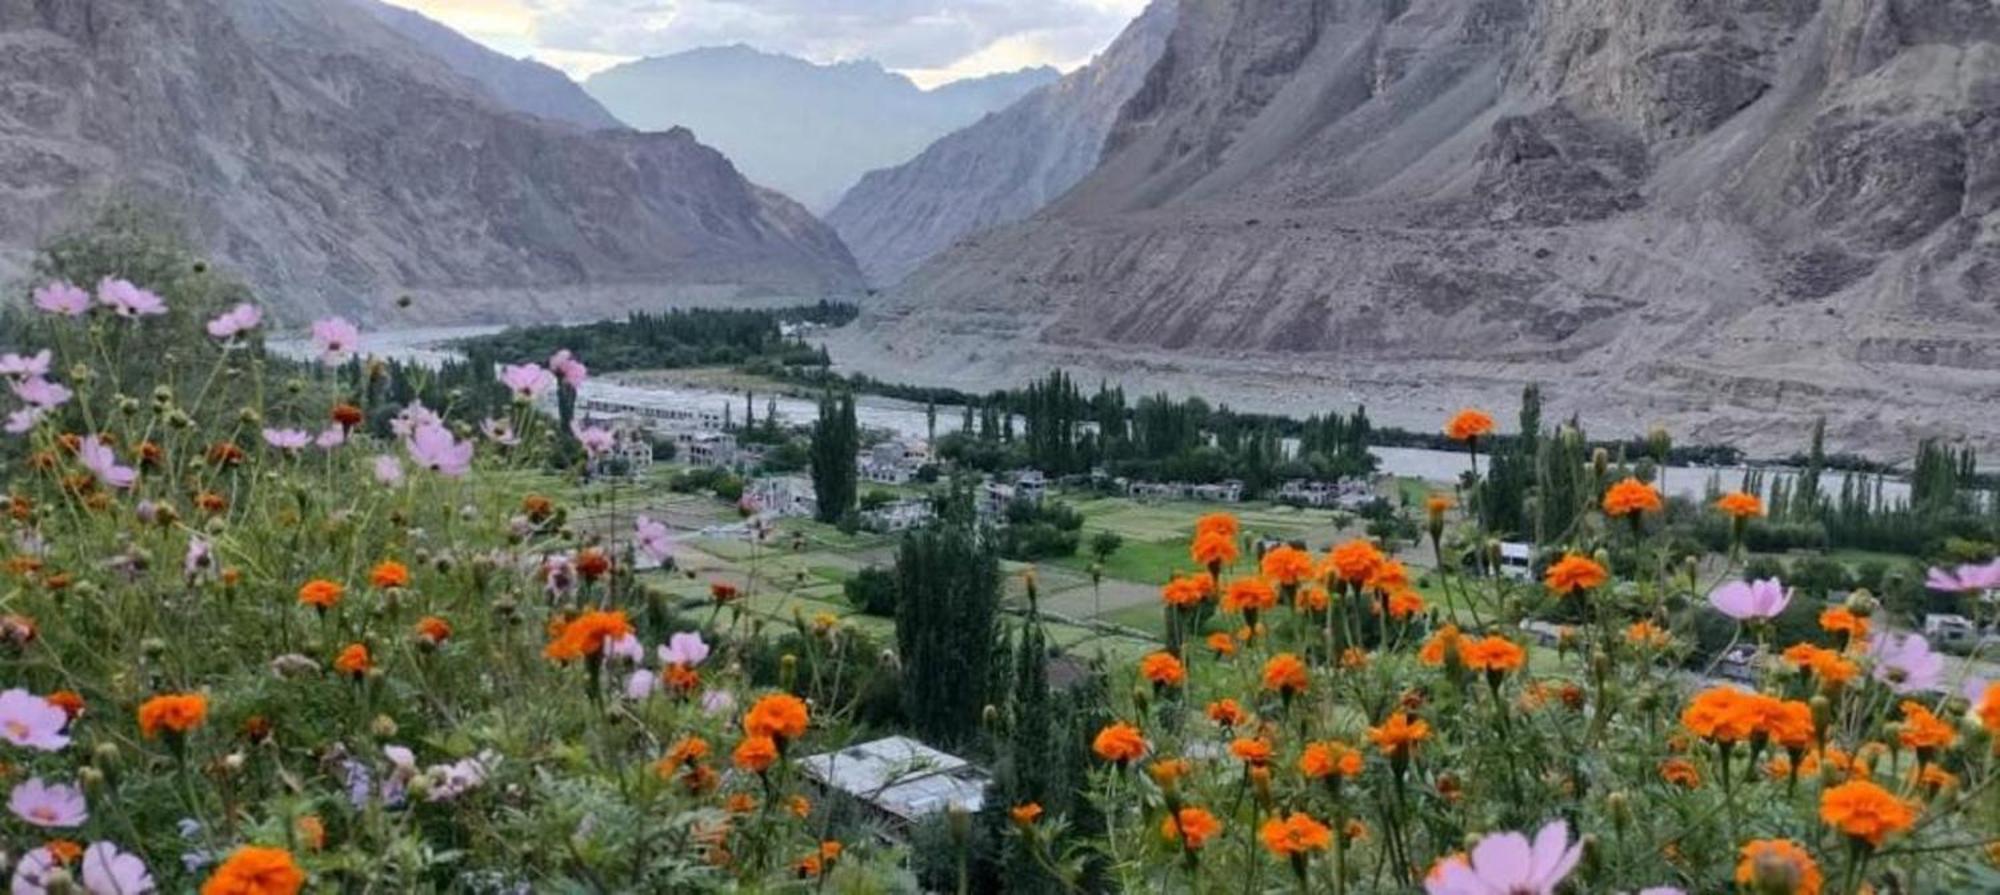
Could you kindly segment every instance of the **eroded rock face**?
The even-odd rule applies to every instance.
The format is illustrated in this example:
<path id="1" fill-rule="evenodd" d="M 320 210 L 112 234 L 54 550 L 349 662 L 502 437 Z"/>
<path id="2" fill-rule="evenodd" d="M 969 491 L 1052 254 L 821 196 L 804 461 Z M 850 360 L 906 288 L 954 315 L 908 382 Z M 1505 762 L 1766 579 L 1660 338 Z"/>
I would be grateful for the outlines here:
<path id="1" fill-rule="evenodd" d="M 12 279 L 37 243 L 105 195 L 135 195 L 178 210 L 198 238 L 251 281 L 280 312 L 295 319 L 333 311 L 369 318 L 412 292 L 418 320 L 498 320 L 607 314 L 676 300 L 776 293 L 809 296 L 860 288 L 859 273 L 836 236 L 798 205 L 744 180 L 724 157 L 682 132 L 593 131 L 519 114 L 501 105 L 476 83 L 347 0 L 0 0 L 0 258 L 0 274 Z"/>
<path id="2" fill-rule="evenodd" d="M 1026 218 L 1069 189 L 1096 167 L 1107 135 L 1122 105 L 1135 93 L 1162 50 L 1174 20 L 1175 0 L 1156 0 L 1097 59 L 1054 84 L 1044 86 L 1005 109 L 941 139 L 906 164 L 867 173 L 825 217 L 857 257 L 871 283 L 893 285 L 925 259 L 967 234 Z"/>
<path id="3" fill-rule="evenodd" d="M 972 237 L 919 269 L 864 317 L 858 365 L 992 381 L 1054 361 L 1096 366 L 1147 385 L 1196 385 L 1240 405 L 1304 411 L 1357 399 L 1420 426 L 1467 400 L 1508 407 L 1525 381 L 1547 384 L 1559 411 L 1635 431 L 1653 423 L 1788 452 L 1811 416 L 1826 412 L 1852 448 L 1893 454 L 1919 435 L 2000 436 L 2000 423 L 1963 410 L 2000 397 L 1987 357 L 2000 355 L 2000 311 L 1993 294 L 1999 261 L 2000 6 L 1966 0 L 1189 0 L 1159 62 L 1121 114 L 1100 167 L 1036 220 Z M 1003 320 L 1012 345 L 977 338 Z"/>

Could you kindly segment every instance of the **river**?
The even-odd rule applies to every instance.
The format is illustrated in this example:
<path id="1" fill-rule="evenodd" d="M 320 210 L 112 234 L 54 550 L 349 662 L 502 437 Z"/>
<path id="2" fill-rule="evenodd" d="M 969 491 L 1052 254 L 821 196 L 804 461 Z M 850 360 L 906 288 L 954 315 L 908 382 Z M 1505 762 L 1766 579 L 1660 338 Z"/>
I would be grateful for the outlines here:
<path id="1" fill-rule="evenodd" d="M 579 397 L 722 411 L 727 408 L 740 420 L 746 402 L 743 393 L 684 384 L 636 384 L 615 374 L 594 377 L 585 384 Z M 427 366 L 462 357 L 444 344 L 456 339 L 489 334 L 501 330 L 496 326 L 423 328 L 363 334 L 364 353 Z M 1468 467 L 1465 453 L 1418 448 L 1376 447 L 1372 449 L 1384 473 L 1442 483 L 1453 482 Z M 921 440 L 929 429 L 925 406 L 900 399 L 865 394 L 857 396 L 856 415 L 861 426 Z M 1672 495 L 1700 500 L 1714 479 L 1723 491 L 1739 488 L 1751 466 L 1707 467 L 1671 466 L 1665 469 L 1663 490 Z M 761 419 L 773 400 L 780 423 L 809 424 L 818 414 L 814 401 L 787 396 L 758 394 L 754 399 L 756 415 Z M 314 353 L 308 341 L 294 338 L 269 340 L 271 351 L 288 357 L 310 359 Z M 957 431 L 963 415 L 963 407 L 942 405 L 936 409 L 939 432 Z M 1884 497 L 1891 503 L 1908 500 L 1909 485 L 1893 478 L 1882 483 Z M 1839 494 L 1845 473 L 1829 472 L 1822 475 L 1822 493 Z M 1768 480 L 1796 475 L 1796 470 L 1782 467 L 1759 467 Z"/>

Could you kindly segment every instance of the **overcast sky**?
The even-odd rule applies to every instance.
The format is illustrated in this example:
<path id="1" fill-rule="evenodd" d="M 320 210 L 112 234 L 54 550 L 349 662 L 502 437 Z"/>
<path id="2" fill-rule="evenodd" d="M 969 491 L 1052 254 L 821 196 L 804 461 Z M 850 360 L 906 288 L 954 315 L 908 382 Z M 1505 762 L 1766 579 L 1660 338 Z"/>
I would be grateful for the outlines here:
<path id="1" fill-rule="evenodd" d="M 705 46 L 742 43 L 823 63 L 867 58 L 902 72 L 926 87 L 956 79 L 1048 63 L 1066 71 L 1086 62 L 1143 9 L 1147 0 L 388 0 L 425 13 L 511 56 L 531 56 L 581 77 L 626 60 Z"/>

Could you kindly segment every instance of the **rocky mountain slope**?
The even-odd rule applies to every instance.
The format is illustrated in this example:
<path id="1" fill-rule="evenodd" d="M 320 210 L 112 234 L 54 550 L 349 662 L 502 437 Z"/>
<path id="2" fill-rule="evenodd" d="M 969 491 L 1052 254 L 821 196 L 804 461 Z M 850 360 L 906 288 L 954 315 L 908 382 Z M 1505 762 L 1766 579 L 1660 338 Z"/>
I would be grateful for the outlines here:
<path id="1" fill-rule="evenodd" d="M 965 235 L 1028 217 L 1093 171 L 1119 109 L 1134 95 L 1163 50 L 1174 21 L 1175 0 L 1155 0 L 1099 57 L 1056 83 L 1038 89 L 1007 108 L 940 139 L 906 164 L 870 172 L 825 216 L 853 252 L 872 283 L 892 285 L 933 254 Z"/>
<path id="2" fill-rule="evenodd" d="M 832 207 L 865 171 L 905 162 L 936 139 L 1009 104 L 1060 76 L 1053 68 L 1036 68 L 956 82 L 926 92 L 904 77 L 865 60 L 824 66 L 739 45 L 700 49 L 627 63 L 594 75 L 584 84 L 587 91 L 621 120 L 645 131 L 684 127 L 728 155 L 752 180 L 779 190 L 818 211 Z"/>
<path id="3" fill-rule="evenodd" d="M 583 91 L 581 87 L 561 71 L 533 60 L 517 59 L 495 52 L 421 13 L 379 0 L 354 0 L 378 19 L 447 64 L 452 70 L 479 83 L 496 100 L 513 110 L 590 129 L 617 129 L 625 126 Z"/>
<path id="4" fill-rule="evenodd" d="M 414 316 L 434 321 L 519 319 L 617 313 L 629 308 L 757 294 L 811 295 L 856 289 L 860 275 L 836 235 L 795 203 L 744 180 L 723 156 L 686 133 L 593 132 L 505 110 L 478 84 L 348 0 L 63 0 L 0 0 L 0 274 L 12 281 L 34 245 L 105 195 L 135 196 L 173 208 L 210 249 L 253 282 L 288 317 L 335 311 L 375 317 L 403 292 L 415 295 Z"/>
<path id="5" fill-rule="evenodd" d="M 1053 362 L 1079 363 L 1142 385 L 1198 387 L 1242 405 L 1304 410 L 1366 399 L 1377 418 L 1426 427 L 1463 402 L 1509 409 L 1520 382 L 1545 382 L 1558 410 L 1624 433 L 1665 422 L 1687 437 L 1789 452 L 1812 414 L 1829 414 L 1833 444 L 1893 456 L 1918 435 L 1967 435 L 1993 445 L 2000 421 L 1972 410 L 2000 396 L 2000 6 L 1973 0 L 1184 0 L 1167 49 L 1113 129 L 1101 167 L 1035 220 L 974 238 L 929 262 L 872 309 L 844 354 L 864 369 L 989 386 Z"/>

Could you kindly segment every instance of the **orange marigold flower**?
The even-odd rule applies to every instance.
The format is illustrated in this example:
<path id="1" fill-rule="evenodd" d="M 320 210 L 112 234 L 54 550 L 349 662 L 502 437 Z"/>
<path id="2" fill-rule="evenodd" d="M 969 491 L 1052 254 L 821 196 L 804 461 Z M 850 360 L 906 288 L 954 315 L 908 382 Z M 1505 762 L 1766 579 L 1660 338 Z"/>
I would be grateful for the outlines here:
<path id="1" fill-rule="evenodd" d="M 300 838 L 309 850 L 317 852 L 325 848 L 326 834 L 323 821 L 316 815 L 303 815 L 295 821 L 294 828 Z"/>
<path id="2" fill-rule="evenodd" d="M 360 677 L 373 667 L 372 659 L 366 646 L 358 642 L 347 645 L 338 655 L 333 664 L 334 669 L 340 673 Z"/>
<path id="3" fill-rule="evenodd" d="M 789 741 L 798 739 L 804 735 L 809 725 L 809 709 L 804 701 L 788 693 L 776 693 L 760 698 L 745 715 L 744 728 L 751 736 L 767 736 Z"/>
<path id="4" fill-rule="evenodd" d="M 330 609 L 340 601 L 344 594 L 344 586 L 337 582 L 325 579 L 313 579 L 300 586 L 297 594 L 299 602 L 323 610 Z"/>
<path id="5" fill-rule="evenodd" d="M 1368 588 L 1385 591 L 1394 591 L 1406 589 L 1410 586 L 1410 578 L 1406 567 L 1399 560 L 1385 559 L 1375 565 L 1363 584 Z"/>
<path id="6" fill-rule="evenodd" d="M 230 467 L 241 465 L 245 457 L 245 453 L 236 443 L 224 441 L 212 444 L 206 454 L 207 461 L 210 465 Z"/>
<path id="7" fill-rule="evenodd" d="M 1484 671 L 1490 674 L 1503 674 L 1521 669 L 1526 659 L 1526 650 L 1512 641 L 1498 635 L 1491 635 L 1476 641 L 1464 641 L 1460 649 L 1462 660 L 1467 667 L 1476 671 Z"/>
<path id="8" fill-rule="evenodd" d="M 1286 544 L 1274 547 L 1265 553 L 1260 564 L 1261 571 L 1264 576 L 1282 585 L 1296 585 L 1312 577 L 1314 573 L 1314 564 L 1309 554 L 1299 548 Z"/>
<path id="9" fill-rule="evenodd" d="M 1321 779 L 1336 775 L 1346 778 L 1358 776 L 1363 768 L 1363 757 L 1359 751 L 1339 741 L 1312 742 L 1306 746 L 1299 761 L 1299 770 L 1304 776 L 1314 779 Z"/>
<path id="10" fill-rule="evenodd" d="M 227 498 L 218 493 L 205 491 L 197 494 L 194 499 L 196 506 L 204 512 L 212 515 L 221 513 L 226 510 L 229 504 Z"/>
<path id="11" fill-rule="evenodd" d="M 289 851 L 279 848 L 252 846 L 243 846 L 229 855 L 201 887 L 200 895 L 293 895 L 302 889 L 306 878 Z"/>
<path id="12" fill-rule="evenodd" d="M 1226 589 L 1222 602 L 1223 610 L 1233 612 L 1262 611 L 1274 608 L 1276 604 L 1276 591 L 1268 582 L 1261 578 L 1244 578 L 1231 582 Z"/>
<path id="13" fill-rule="evenodd" d="M 1229 698 L 1224 698 L 1208 704 L 1205 711 L 1208 718 L 1213 722 L 1225 728 L 1241 725 L 1249 716 L 1236 700 Z"/>
<path id="14" fill-rule="evenodd" d="M 732 755 L 733 764 L 739 769 L 756 773 L 762 773 L 778 760 L 779 754 L 776 742 L 770 736 L 752 735 L 744 738 L 738 745 Z"/>
<path id="15" fill-rule="evenodd" d="M 1330 604 L 1330 597 L 1326 588 L 1316 585 L 1310 585 L 1298 589 L 1294 601 L 1294 607 L 1298 610 L 1304 612 L 1314 612 L 1325 610 Z"/>
<path id="16" fill-rule="evenodd" d="M 1209 590 L 1202 581 L 1192 577 L 1176 576 L 1162 588 L 1161 598 L 1167 605 L 1178 607 L 1187 607 L 1203 602 Z"/>
<path id="17" fill-rule="evenodd" d="M 349 403 L 342 402 L 336 404 L 331 408 L 329 416 L 332 421 L 345 429 L 350 430 L 364 422 L 364 415 L 362 409 Z"/>
<path id="18" fill-rule="evenodd" d="M 1366 540 L 1356 539 L 1338 545 L 1330 550 L 1326 561 L 1331 572 L 1341 580 L 1351 584 L 1363 584 L 1369 580 L 1386 558 L 1374 544 Z"/>
<path id="19" fill-rule="evenodd" d="M 197 693 L 169 693 L 155 696 L 142 703 L 136 714 L 143 736 L 153 738 L 162 730 L 177 734 L 186 734 L 202 725 L 206 719 L 208 705 L 207 696 Z"/>
<path id="20" fill-rule="evenodd" d="M 1643 513 L 1659 512 L 1663 505 L 1659 492 L 1652 486 L 1631 476 L 1610 486 L 1603 498 L 1602 506 L 1605 513 L 1613 518 Z"/>
<path id="21" fill-rule="evenodd" d="M 1740 519 L 1745 519 L 1764 515 L 1764 508 L 1762 500 L 1754 495 L 1739 491 L 1723 494 L 1713 505 L 1723 514 Z"/>
<path id="22" fill-rule="evenodd" d="M 787 809 L 795 818 L 804 819 L 810 815 L 811 809 L 811 802 L 804 795 L 793 795 L 788 802 Z"/>
<path id="23" fill-rule="evenodd" d="M 1867 638 L 1869 631 L 1868 619 L 1857 615 L 1847 608 L 1838 606 L 1824 610 L 1818 619 L 1822 629 L 1832 633 L 1842 633 L 1847 635 L 1847 642 L 1851 644 L 1862 642 Z"/>
<path id="24" fill-rule="evenodd" d="M 1345 669 L 1357 669 L 1367 666 L 1369 659 L 1369 653 L 1363 648 L 1356 646 L 1350 646 L 1343 649 L 1339 658 L 1339 666 Z"/>
<path id="25" fill-rule="evenodd" d="M 1559 561 L 1548 568 L 1545 574 L 1545 585 L 1560 595 L 1570 595 L 1602 586 L 1608 579 L 1608 574 L 1604 568 L 1592 559 L 1578 554 L 1567 554 Z"/>
<path id="26" fill-rule="evenodd" d="M 662 777 L 669 777 L 686 765 L 698 763 L 706 758 L 710 754 L 711 748 L 709 743 L 699 736 L 689 735 L 674 743 L 667 753 L 655 766 L 656 772 Z"/>
<path id="27" fill-rule="evenodd" d="M 1093 751 L 1101 758 L 1123 766 L 1143 756 L 1148 748 L 1148 744 L 1137 727 L 1121 721 L 1105 726 L 1093 739 Z"/>
<path id="28" fill-rule="evenodd" d="M 1213 814 L 1199 807 L 1183 807 L 1162 820 L 1161 835 L 1168 841 L 1181 843 L 1183 847 L 1191 851 L 1199 849 L 1222 830 L 1222 824 Z"/>
<path id="29" fill-rule="evenodd" d="M 725 800 L 724 805 L 725 811 L 731 814 L 744 814 L 755 810 L 757 804 L 755 798 L 747 793 L 738 792 L 730 794 Z"/>
<path id="30" fill-rule="evenodd" d="M 1294 812 L 1281 817 L 1274 817 L 1264 823 L 1260 830 L 1260 836 L 1266 848 L 1279 857 L 1287 858 L 1312 852 L 1326 850 L 1331 844 L 1331 830 L 1308 815 Z"/>
<path id="31" fill-rule="evenodd" d="M 1789 839 L 1750 840 L 1740 850 L 1740 860 L 1735 869 L 1734 881 L 1757 892 L 1781 892 L 1787 895 L 1820 895 L 1824 880 L 1820 868 L 1804 847 Z"/>
<path id="32" fill-rule="evenodd" d="M 1397 620 L 1405 619 L 1421 613 L 1426 609 L 1427 605 L 1421 594 L 1412 589 L 1405 588 L 1391 593 L 1388 599 L 1388 606 L 1390 617 Z"/>
<path id="33" fill-rule="evenodd" d="M 1494 420 L 1489 414 L 1477 409 L 1467 408 L 1461 410 L 1449 419 L 1443 430 L 1448 437 L 1457 441 L 1471 441 L 1491 434 L 1497 430 Z"/>
<path id="34" fill-rule="evenodd" d="M 612 563 L 608 554 L 597 548 L 587 548 L 578 552 L 575 561 L 575 567 L 580 577 L 586 581 L 595 581 L 600 579 L 610 571 Z"/>
<path id="35" fill-rule="evenodd" d="M 1916 784 L 1926 789 L 1933 794 L 1955 787 L 1960 779 L 1935 763 L 1926 763 L 1914 776 Z"/>
<path id="36" fill-rule="evenodd" d="M 1662 649 L 1671 643 L 1671 635 L 1649 619 L 1643 619 L 1629 625 L 1625 630 L 1624 637 L 1628 644 L 1643 649 Z"/>
<path id="37" fill-rule="evenodd" d="M 1718 742 L 1735 742 L 1749 738 L 1756 730 L 1757 716 L 1749 702 L 1750 695 L 1729 686 L 1716 686 L 1698 693 L 1683 711 L 1682 722 L 1690 731 L 1703 738 Z"/>
<path id="38" fill-rule="evenodd" d="M 1212 569 L 1234 563 L 1241 553 L 1234 536 L 1224 534 L 1219 531 L 1206 531 L 1197 534 L 1190 547 L 1190 556 L 1193 562 Z"/>
<path id="39" fill-rule="evenodd" d="M 1270 741 L 1261 737 L 1239 737 L 1230 742 L 1229 751 L 1232 756 L 1248 764 L 1260 766 L 1268 764 L 1274 752 L 1274 748 Z"/>
<path id="40" fill-rule="evenodd" d="M 1234 638 L 1226 632 L 1213 632 L 1206 639 L 1206 645 L 1220 655 L 1225 656 L 1234 654 L 1237 648 Z"/>
<path id="41" fill-rule="evenodd" d="M 1147 768 L 1148 775 L 1163 788 L 1169 787 L 1192 770 L 1192 764 L 1184 758 L 1167 758 L 1152 762 Z"/>
<path id="42" fill-rule="evenodd" d="M 1034 801 L 1014 806 L 1009 811 L 1010 817 L 1015 825 L 1024 829 L 1033 825 L 1044 812 L 1042 807 Z"/>
<path id="43" fill-rule="evenodd" d="M 1186 673 L 1184 666 L 1176 656 L 1171 653 L 1163 651 L 1157 651 L 1142 658 L 1139 666 L 1141 677 L 1157 686 L 1178 686 L 1185 681 Z"/>
<path id="44" fill-rule="evenodd" d="M 1887 836 L 1907 830 L 1915 823 L 1916 812 L 1910 805 L 1876 784 L 1863 780 L 1848 782 L 1824 791 L 1821 796 L 1820 815 L 1823 821 L 1851 838 L 1879 847 Z"/>
<path id="45" fill-rule="evenodd" d="M 1701 780 L 1699 772 L 1692 763 L 1683 758 L 1675 757 L 1662 762 L 1659 768 L 1660 777 L 1668 783 L 1690 789 L 1699 787 Z"/>
<path id="46" fill-rule="evenodd" d="M 1860 673 L 1857 664 L 1836 651 L 1808 643 L 1800 643 L 1788 648 L 1782 653 L 1783 659 L 1803 671 L 1807 671 L 1827 686 L 1837 686 L 1852 680 Z"/>
<path id="47" fill-rule="evenodd" d="M 1429 738 L 1431 732 L 1428 723 L 1420 719 L 1414 720 L 1408 713 L 1399 711 L 1390 714 L 1380 726 L 1369 727 L 1368 734 L 1370 740 L 1386 755 L 1392 758 L 1407 758 L 1416 746 Z"/>
<path id="48" fill-rule="evenodd" d="M 1439 493 L 1432 493 L 1426 497 L 1425 506 L 1428 515 L 1433 518 L 1440 518 L 1456 504 L 1450 495 Z"/>
<path id="49" fill-rule="evenodd" d="M 70 690 L 59 690 L 49 694 L 44 698 L 47 702 L 61 708 L 72 721 L 81 715 L 86 707 L 83 697 L 77 692 Z"/>
<path id="50" fill-rule="evenodd" d="M 415 628 L 416 634 L 434 644 L 440 644 L 449 639 L 452 633 L 452 629 L 447 621 L 437 616 L 427 616 L 416 623 Z"/>
<path id="51" fill-rule="evenodd" d="M 43 846 L 58 865 L 68 866 L 73 864 L 82 856 L 83 849 L 81 845 L 71 840 L 57 838 L 46 841 Z"/>
<path id="52" fill-rule="evenodd" d="M 1263 688 L 1288 695 L 1303 692 L 1309 687 L 1310 679 L 1307 666 L 1299 657 L 1291 653 L 1280 653 L 1267 660 L 1262 671 Z"/>
<path id="53" fill-rule="evenodd" d="M 374 566 L 370 574 L 370 584 L 377 589 L 404 588 L 410 584 L 410 570 L 402 563 L 392 560 L 386 560 Z"/>
<path id="54" fill-rule="evenodd" d="M 554 513 L 554 504 L 549 498 L 536 494 L 531 494 L 524 497 L 521 504 L 522 513 L 533 522 L 540 522 L 549 518 Z"/>
<path id="55" fill-rule="evenodd" d="M 1947 749 L 1956 741 L 1957 732 L 1953 726 L 1944 722 L 1923 705 L 1915 701 L 1905 700 L 1899 706 L 1904 718 L 1898 737 L 1903 746 L 1919 751 Z"/>
<path id="56" fill-rule="evenodd" d="M 1203 515 L 1197 519 L 1195 526 L 1196 534 L 1216 533 L 1233 540 L 1240 534 L 1240 525 L 1236 517 L 1227 513 L 1218 512 Z"/>
<path id="57" fill-rule="evenodd" d="M 1974 707 L 1974 711 L 1984 729 L 1996 737 L 2000 737 L 2000 682 L 1994 682 L 1987 685 Z"/>
<path id="58" fill-rule="evenodd" d="M 1449 623 L 1441 627 L 1428 638 L 1419 650 L 1419 658 L 1422 663 L 1432 666 L 1442 666 L 1451 655 L 1461 655 L 1462 641 L 1459 629 L 1454 625 Z"/>
<path id="59" fill-rule="evenodd" d="M 624 611 L 611 611 L 591 610 L 560 626 L 544 650 L 545 657 L 558 661 L 569 661 L 600 654 L 607 643 L 619 640 L 634 633 Z"/>

